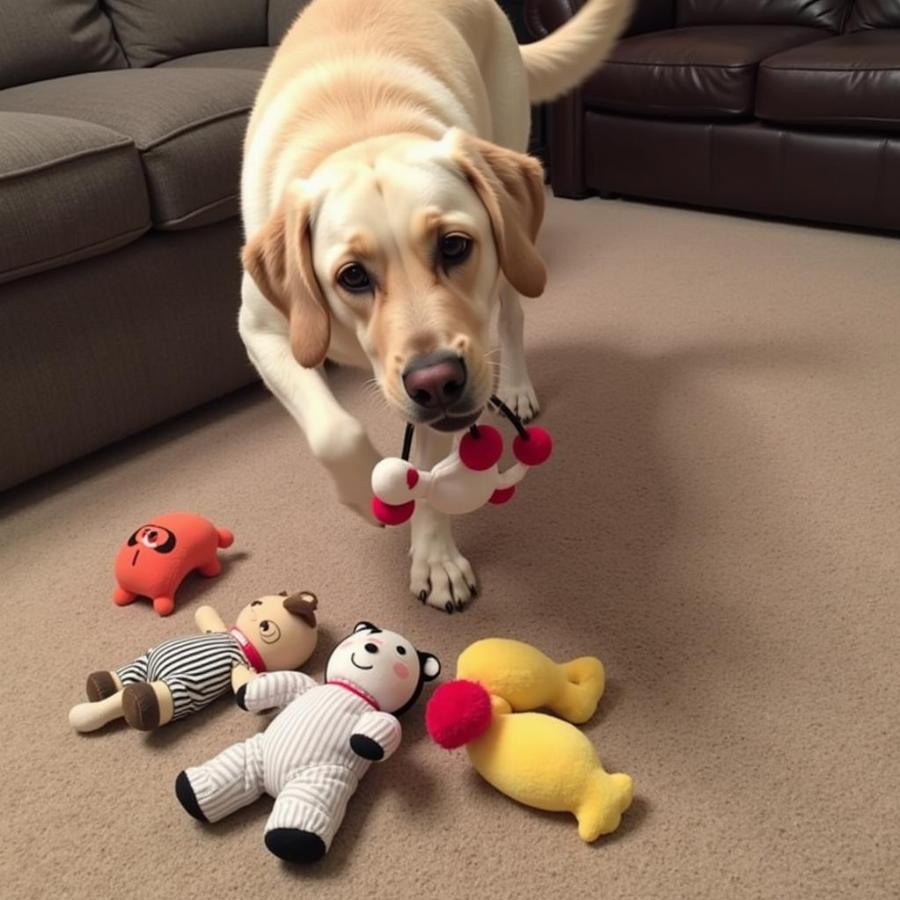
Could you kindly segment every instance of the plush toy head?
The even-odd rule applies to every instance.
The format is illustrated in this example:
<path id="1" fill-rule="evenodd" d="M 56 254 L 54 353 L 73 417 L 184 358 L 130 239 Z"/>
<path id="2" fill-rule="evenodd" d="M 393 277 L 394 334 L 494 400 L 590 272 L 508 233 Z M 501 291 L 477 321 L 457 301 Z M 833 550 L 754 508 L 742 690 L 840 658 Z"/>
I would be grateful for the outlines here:
<path id="1" fill-rule="evenodd" d="M 288 596 L 284 594 L 265 596 L 253 601 L 241 610 L 236 621 L 236 628 L 246 637 L 261 656 L 268 670 L 286 670 L 298 668 L 311 656 L 316 646 L 318 634 L 315 611 L 318 604 L 316 596 L 310 592 L 302 591 Z"/>
<path id="2" fill-rule="evenodd" d="M 415 703 L 425 682 L 433 680 L 440 672 L 440 662 L 434 655 L 417 650 L 408 639 L 395 632 L 381 629 L 368 622 L 359 622 L 352 634 L 343 640 L 333 651 L 326 665 L 325 682 L 340 682 L 358 690 L 376 702 L 380 710 L 399 716 Z"/>

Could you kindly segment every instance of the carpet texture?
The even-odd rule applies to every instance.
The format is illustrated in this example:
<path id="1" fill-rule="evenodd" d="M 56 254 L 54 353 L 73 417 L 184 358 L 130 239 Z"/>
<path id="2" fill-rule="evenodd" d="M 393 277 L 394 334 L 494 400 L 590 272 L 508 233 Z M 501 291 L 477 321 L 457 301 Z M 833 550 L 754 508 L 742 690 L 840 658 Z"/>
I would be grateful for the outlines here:
<path id="1" fill-rule="evenodd" d="M 529 361 L 558 450 L 551 464 L 531 476 L 513 503 L 459 520 L 457 538 L 481 577 L 482 594 L 465 613 L 446 616 L 407 596 L 406 530 L 369 529 L 339 507 L 286 412 L 256 387 L 106 451 L 3 498 L 0 551 L 7 643 L 2 658 L 2 807 L 0 881 L 8 898 L 372 897 L 843 898 L 874 900 L 900 896 L 900 604 L 897 591 L 900 538 L 900 244 L 892 238 L 617 202 L 550 202 L 542 243 L 552 276 L 546 297 L 528 303 Z M 610 687 L 587 730 L 608 769 L 632 774 L 637 796 L 618 833 L 584 846 L 572 818 L 522 808 L 479 781 L 462 750 L 448 755 L 424 735 L 422 703 L 406 716 L 402 751 L 364 779 L 328 858 L 313 869 L 289 869 L 264 850 L 261 833 L 271 803 L 265 799 L 216 826 L 202 826 L 184 814 L 174 798 L 174 776 L 265 724 L 227 700 L 148 737 L 117 724 L 89 737 L 70 732 L 66 711 L 82 698 L 86 674 L 123 663 L 165 637 L 192 633 L 195 608 L 211 602 L 226 619 L 258 594 L 303 587 L 319 593 L 323 638 L 308 671 L 318 676 L 333 642 L 364 617 L 394 628 L 442 657 L 447 677 L 466 644 L 490 634 L 531 640 L 558 660 L 596 653 L 607 666 Z M 180 508 L 202 512 L 237 535 L 218 579 L 188 578 L 173 616 L 161 620 L 143 602 L 121 610 L 110 602 L 112 560 L 121 539 L 153 514 Z M 403 431 L 361 387 L 362 375 L 340 370 L 333 379 L 344 402 L 367 421 L 380 448 L 396 453 Z"/>

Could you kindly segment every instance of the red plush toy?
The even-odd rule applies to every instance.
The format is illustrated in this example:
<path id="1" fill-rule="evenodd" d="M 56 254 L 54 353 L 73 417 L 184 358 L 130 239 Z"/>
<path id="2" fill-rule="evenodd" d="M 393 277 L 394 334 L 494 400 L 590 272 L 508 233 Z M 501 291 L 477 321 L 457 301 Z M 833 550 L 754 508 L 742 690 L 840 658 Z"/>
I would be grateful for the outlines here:
<path id="1" fill-rule="evenodd" d="M 211 577 L 219 574 L 222 567 L 217 555 L 218 548 L 228 548 L 234 541 L 233 535 L 229 530 L 216 528 L 213 523 L 201 516 L 189 513 L 172 513 L 156 517 L 153 521 L 138 528 L 121 547 L 115 560 L 115 575 L 117 586 L 113 594 L 113 600 L 118 606 L 130 604 L 139 596 L 150 597 L 156 612 L 163 616 L 171 614 L 175 606 L 174 595 L 184 577 L 196 568 L 203 576 Z"/>

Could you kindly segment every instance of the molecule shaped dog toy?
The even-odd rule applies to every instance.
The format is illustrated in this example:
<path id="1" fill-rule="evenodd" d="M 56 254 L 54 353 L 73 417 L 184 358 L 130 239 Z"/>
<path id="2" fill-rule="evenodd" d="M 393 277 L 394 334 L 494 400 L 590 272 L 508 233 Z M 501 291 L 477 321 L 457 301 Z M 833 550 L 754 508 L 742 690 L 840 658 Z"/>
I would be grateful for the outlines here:
<path id="1" fill-rule="evenodd" d="M 458 515 L 475 511 L 488 503 L 499 505 L 511 499 L 518 484 L 530 469 L 544 463 L 552 453 L 552 438 L 544 428 L 533 426 L 525 427 L 514 413 L 494 396 L 491 401 L 514 423 L 518 433 L 513 443 L 513 452 L 518 462 L 502 473 L 497 466 L 503 451 L 503 440 L 498 430 L 490 426 L 476 424 L 461 439 L 450 454 L 428 471 L 418 469 L 408 461 L 413 426 L 408 426 L 402 457 L 387 458 L 378 463 L 372 471 L 373 515 L 385 525 L 400 525 L 412 517 L 417 500 L 426 502 L 437 511 L 451 515 Z"/>

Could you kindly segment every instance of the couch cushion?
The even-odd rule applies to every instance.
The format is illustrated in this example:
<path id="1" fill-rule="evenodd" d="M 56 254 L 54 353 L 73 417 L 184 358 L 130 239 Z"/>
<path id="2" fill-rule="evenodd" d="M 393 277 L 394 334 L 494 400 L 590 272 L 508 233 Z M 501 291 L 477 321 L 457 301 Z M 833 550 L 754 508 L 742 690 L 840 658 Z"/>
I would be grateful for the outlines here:
<path id="1" fill-rule="evenodd" d="M 836 32 L 840 30 L 853 0 L 677 0 L 677 25 L 745 24 L 772 25 L 794 25 L 827 29 Z"/>
<path id="2" fill-rule="evenodd" d="M 900 30 L 868 30 L 848 34 L 778 54 L 765 61 L 760 68 L 756 111 L 759 117 L 768 121 L 798 125 L 900 131 Z"/>
<path id="3" fill-rule="evenodd" d="M 109 19 L 103 14 L 97 0 L 0 0 L 0 88 L 81 72 L 127 67 L 127 61 L 115 40 Z"/>
<path id="4" fill-rule="evenodd" d="M 627 113 L 687 117 L 727 117 L 750 116 L 753 112 L 756 74 L 759 61 L 781 50 L 821 39 L 826 33 L 817 29 L 787 26 L 702 26 L 679 28 L 630 37 L 619 42 L 605 65 L 582 89 L 586 105 Z"/>
<path id="5" fill-rule="evenodd" d="M 99 126 L 70 119 L 25 113 L 0 113 L 0 283 L 101 253 L 131 241 L 150 227 L 148 200 L 138 152 L 129 138 Z"/>
<path id="6" fill-rule="evenodd" d="M 132 66 L 139 67 L 151 66 L 166 60 L 191 54 L 235 47 L 258 46 L 267 44 L 267 0 L 105 0 L 105 6 L 115 28 L 117 36 Z"/>
<path id="7" fill-rule="evenodd" d="M 248 115 L 262 74 L 258 71 L 169 67 L 81 75 L 16 87 L 0 93 L 0 110 L 30 111 L 54 115 L 64 115 L 105 126 L 133 139 L 140 152 L 148 184 L 153 223 L 157 228 L 172 229 L 194 227 L 236 215 L 242 141 Z"/>
<path id="8" fill-rule="evenodd" d="M 179 58 L 160 64 L 159 68 L 209 68 L 248 69 L 263 72 L 268 68 L 275 51 L 273 47 L 247 47 L 201 53 Z"/>
<path id="9" fill-rule="evenodd" d="M 900 28 L 900 2 L 896 0 L 856 0 L 852 13 L 847 24 L 847 31 L 853 31 L 880 28 Z"/>

